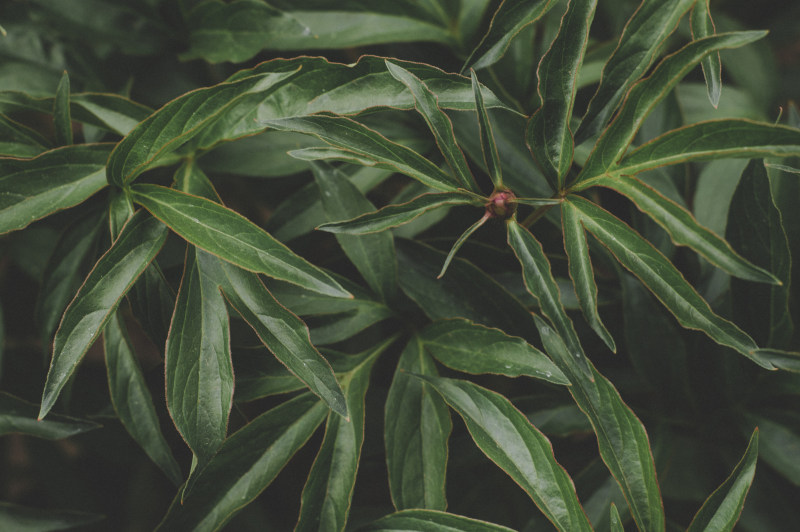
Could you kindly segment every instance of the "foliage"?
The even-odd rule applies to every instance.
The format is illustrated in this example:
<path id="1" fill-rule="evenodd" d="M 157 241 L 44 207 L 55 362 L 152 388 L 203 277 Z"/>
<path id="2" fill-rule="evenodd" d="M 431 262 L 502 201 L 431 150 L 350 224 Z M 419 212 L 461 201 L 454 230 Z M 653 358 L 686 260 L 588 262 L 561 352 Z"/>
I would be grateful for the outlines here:
<path id="1" fill-rule="evenodd" d="M 745 31 L 722 11 L 713 21 L 707 0 L 558 0 L 429 0 L 320 2 L 315 0 L 47 1 L 13 2 L 3 21 L 0 115 L 0 294 L 2 298 L 0 428 L 15 473 L 6 479 L 0 516 L 5 529 L 256 530 L 580 530 L 796 530 L 800 455 L 800 352 L 794 256 L 800 253 L 797 167 L 800 154 L 800 116 L 793 106 L 775 120 L 779 81 L 764 30 Z"/>

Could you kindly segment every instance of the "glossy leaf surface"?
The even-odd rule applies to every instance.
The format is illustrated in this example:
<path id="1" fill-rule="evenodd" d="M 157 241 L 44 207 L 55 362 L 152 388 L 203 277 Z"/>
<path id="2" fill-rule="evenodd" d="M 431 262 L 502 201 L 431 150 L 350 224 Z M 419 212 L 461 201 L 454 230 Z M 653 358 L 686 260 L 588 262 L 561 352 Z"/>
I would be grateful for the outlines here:
<path id="1" fill-rule="evenodd" d="M 500 159 L 491 124 L 483 98 L 478 80 L 474 70 L 470 71 L 477 112 L 480 140 L 483 157 L 489 175 L 495 188 L 501 188 L 503 183 L 502 180 L 502 168 L 500 163 Z"/>
<path id="2" fill-rule="evenodd" d="M 718 107 L 721 94 L 722 84 L 722 70 L 721 61 L 719 53 L 714 53 L 703 59 L 701 64 L 707 88 L 708 95 L 710 102 L 714 108 Z M 715 27 L 710 12 L 709 0 L 702 0 L 695 3 L 691 15 L 691 27 L 692 35 L 695 40 L 715 34 Z"/>
<path id="3" fill-rule="evenodd" d="M 361 530 L 368 532 L 397 532 L 401 531 L 430 532 L 510 532 L 511 529 L 495 524 L 445 512 L 425 509 L 409 509 L 390 514 L 365 526 Z"/>
<path id="4" fill-rule="evenodd" d="M 55 136 L 56 144 L 60 146 L 65 146 L 73 143 L 72 122 L 70 110 L 70 80 L 67 72 L 65 70 L 57 87 L 54 102 L 54 107 L 53 111 Z"/>
<path id="5" fill-rule="evenodd" d="M 53 415 L 44 420 L 37 420 L 38 406 L 5 392 L 0 392 L 0 435 L 15 434 L 22 434 L 50 440 L 56 440 L 66 438 L 92 430 L 100 428 L 100 424 L 94 422 L 61 415 Z"/>

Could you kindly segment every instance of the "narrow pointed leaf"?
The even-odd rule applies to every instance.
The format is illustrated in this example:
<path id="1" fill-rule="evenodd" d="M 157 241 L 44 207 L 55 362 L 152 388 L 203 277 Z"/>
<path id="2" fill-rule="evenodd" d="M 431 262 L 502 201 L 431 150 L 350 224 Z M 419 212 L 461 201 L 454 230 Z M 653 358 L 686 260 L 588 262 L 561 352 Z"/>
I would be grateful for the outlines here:
<path id="1" fill-rule="evenodd" d="M 278 119 L 263 121 L 262 125 L 280 130 L 300 132 L 315 136 L 335 147 L 342 148 L 353 153 L 357 156 L 369 159 L 378 167 L 391 169 L 409 176 L 435 189 L 445 191 L 454 191 L 461 185 L 453 178 L 441 170 L 437 166 L 409 148 L 392 142 L 377 132 L 349 118 L 313 115 L 301 118 Z"/>
<path id="2" fill-rule="evenodd" d="M 574 145 L 570 124 L 574 103 L 579 69 L 582 65 L 588 39 L 589 28 L 594 16 L 597 0 L 570 0 L 568 8 L 562 20 L 559 32 L 538 66 L 538 92 L 542 104 L 527 123 L 526 141 L 545 176 L 554 188 L 560 190 L 563 186 L 565 175 L 572 165 Z"/>
<path id="3" fill-rule="evenodd" d="M 318 292 L 341 297 L 349 297 L 349 293 L 325 273 L 295 254 L 287 247 L 241 215 L 212 201 L 156 185 L 135 185 L 131 190 L 134 201 L 142 205 L 179 235 L 195 246 L 250 271 L 262 273 Z"/>
<path id="4" fill-rule="evenodd" d="M 195 487 L 181 503 L 180 493 L 173 502 L 157 530 L 164 532 L 202 532 L 219 530 L 237 512 L 254 499 L 267 487 L 300 447 L 304 444 L 322 422 L 329 411 L 313 394 L 304 394 L 264 413 L 228 438 L 206 467 L 197 473 Z"/>
<path id="5" fill-rule="evenodd" d="M 717 108 L 720 100 L 722 85 L 722 72 L 720 54 L 717 52 L 708 56 L 701 61 L 702 69 L 706 83 L 708 96 L 713 107 Z M 698 0 L 692 10 L 691 17 L 691 29 L 693 38 L 696 40 L 715 34 L 715 28 L 713 20 L 710 13 L 709 0 Z"/>
<path id="6" fill-rule="evenodd" d="M 486 108 L 480 86 L 474 70 L 470 70 L 473 91 L 475 98 L 476 107 L 483 158 L 490 177 L 495 188 L 502 188 L 503 184 L 502 177 L 502 168 L 489 117 Z"/>
<path id="7" fill-rule="evenodd" d="M 446 507 L 445 482 L 448 453 L 448 440 L 452 427 L 449 410 L 439 394 L 433 392 L 429 385 L 410 375 L 438 376 L 435 365 L 422 348 L 417 336 L 411 338 L 400 356 L 385 405 L 385 416 L 384 437 L 389 484 L 393 505 L 399 510 L 422 508 L 443 511 Z"/>
<path id="8" fill-rule="evenodd" d="M 422 345 L 437 361 L 452 369 L 473 374 L 498 374 L 510 377 L 527 376 L 544 380 L 555 384 L 570 385 L 569 380 L 547 356 L 521 338 L 507 335 L 498 329 L 486 327 L 464 319 L 441 320 L 425 328 L 420 334 L 419 338 Z"/>
<path id="9" fill-rule="evenodd" d="M 343 417 L 347 417 L 347 408 L 344 396 L 330 366 L 311 343 L 306 325 L 294 314 L 278 303 L 261 281 L 258 276 L 204 253 L 199 259 L 202 268 L 221 288 L 229 302 L 254 330 L 264 344 L 275 356 L 282 363 L 327 404 L 332 409 Z"/>
<path id="10" fill-rule="evenodd" d="M 609 527 L 611 532 L 624 532 L 624 528 L 618 511 L 615 504 L 611 502 L 610 513 L 610 523 Z"/>
<path id="11" fill-rule="evenodd" d="M 53 122 L 56 144 L 60 146 L 65 146 L 73 144 L 72 123 L 70 108 L 70 82 L 68 74 L 64 71 L 57 87 L 54 101 L 53 116 Z"/>
<path id="12" fill-rule="evenodd" d="M 39 406 L 14 396 L 6 392 L 0 392 L 0 436 L 10 434 L 21 434 L 49 440 L 57 440 L 69 437 L 99 428 L 100 424 L 90 421 L 62 415 L 51 415 L 45 420 L 36 420 Z"/>
<path id="13" fill-rule="evenodd" d="M 628 20 L 614 52 L 603 68 L 600 85 L 591 100 L 587 111 L 576 134 L 576 143 L 580 144 L 603 129 L 610 119 L 629 88 L 652 64 L 667 38 L 673 32 L 684 13 L 694 4 L 695 0 L 643 0 L 633 16 Z"/>
<path id="14" fill-rule="evenodd" d="M 113 144 L 86 144 L 65 147 L 48 151 L 32 159 L 0 158 L 0 187 L 4 192 L 0 199 L 0 233 L 21 229 L 34 221 L 66 208 L 79 204 L 107 185 L 105 178 L 105 164 Z"/>
<path id="15" fill-rule="evenodd" d="M 365 532 L 398 532 L 402 531 L 413 532 L 513 532 L 509 528 L 491 523 L 462 516 L 429 509 L 408 509 L 388 515 L 369 524 L 358 530 Z"/>
<path id="16" fill-rule="evenodd" d="M 104 519 L 104 515 L 67 510 L 61 510 L 49 508 L 33 508 L 5 502 L 0 502 L 0 529 L 18 532 L 45 532 L 65 530 L 90 525 Z"/>
<path id="17" fill-rule="evenodd" d="M 780 475 L 796 486 L 800 485 L 800 464 L 796 459 L 800 443 L 800 431 L 797 427 L 797 416 L 785 416 L 788 412 L 778 411 L 768 415 L 749 413 L 745 414 L 747 423 L 758 427 L 759 432 L 758 441 L 760 457 Z"/>
<path id="18" fill-rule="evenodd" d="M 110 396 L 115 410 L 125 428 L 151 459 L 167 476 L 174 484 L 179 485 L 182 481 L 181 471 L 161 431 L 151 395 L 144 378 L 131 342 L 127 335 L 119 311 L 109 321 L 104 330 L 104 347 Z"/>
<path id="19" fill-rule="evenodd" d="M 520 485 L 559 531 L 593 530 L 576 496 L 574 485 L 568 474 L 555 460 L 551 443 L 503 396 L 466 381 L 425 376 L 418 377 L 431 384 L 463 419 L 473 439 L 480 449 Z"/>
<path id="20" fill-rule="evenodd" d="M 456 241 L 451 248 L 447 256 L 437 277 L 438 278 L 442 278 L 446 272 L 448 267 L 460 248 L 472 234 L 486 222 L 489 218 L 487 213 L 476 222 L 468 228 L 462 234 Z"/>
<path id="21" fill-rule="evenodd" d="M 749 262 L 730 247 L 732 246 L 711 231 L 700 225 L 691 213 L 683 207 L 663 195 L 656 190 L 636 178 L 622 175 L 617 177 L 603 176 L 594 181 L 596 185 L 608 187 L 628 197 L 638 208 L 666 230 L 675 244 L 688 246 L 710 262 L 732 275 L 739 278 L 762 283 L 777 284 L 781 282 L 772 273 Z"/>
<path id="22" fill-rule="evenodd" d="M 4 157 L 16 157 L 21 158 L 38 156 L 49 149 L 51 143 L 39 133 L 33 129 L 11 119 L 7 115 L 0 114 L 0 153 Z"/>
<path id="23" fill-rule="evenodd" d="M 580 197 L 572 196 L 561 208 L 573 209 L 585 228 L 607 247 L 620 263 L 640 279 L 676 318 L 683 327 L 702 331 L 719 344 L 730 347 L 767 369 L 775 369 L 769 362 L 756 354 L 757 346 L 751 338 L 734 324 L 716 315 L 709 306 L 668 259 L 626 224 L 598 206 Z"/>
<path id="24" fill-rule="evenodd" d="M 412 221 L 425 213 L 438 208 L 454 205 L 478 204 L 475 199 L 460 192 L 445 192 L 443 193 L 429 193 L 421 195 L 406 203 L 390 205 L 382 208 L 375 212 L 367 213 L 349 220 L 338 222 L 330 222 L 320 225 L 318 229 L 334 233 L 359 234 L 365 234 L 378 232 L 405 224 Z"/>
<path id="25" fill-rule="evenodd" d="M 387 60 L 386 63 L 387 69 L 393 77 L 405 85 L 414 97 L 416 110 L 421 114 L 435 138 L 439 148 L 461 187 L 470 190 L 474 190 L 476 185 L 463 153 L 457 144 L 451 121 L 439 107 L 436 95 L 418 78 L 403 68 Z"/>
<path id="26" fill-rule="evenodd" d="M 562 208 L 562 225 L 565 248 L 568 258 L 569 273 L 583 314 L 590 326 L 612 352 L 616 352 L 616 345 L 611 335 L 602 322 L 598 312 L 597 289 L 585 234 L 579 219 L 572 210 Z"/>
<path id="27" fill-rule="evenodd" d="M 744 455 L 731 474 L 714 492 L 705 502 L 692 521 L 686 532 L 721 532 L 733 530 L 741 514 L 746 498 L 754 477 L 758 455 L 758 428 L 753 433 Z"/>
<path id="28" fill-rule="evenodd" d="M 141 210 L 130 219 L 110 249 L 101 257 L 80 288 L 65 312 L 54 339 L 52 359 L 44 388 L 41 409 L 39 417 L 43 418 L 53 406 L 60 392 L 91 345 L 97 340 L 104 325 L 129 289 L 160 250 L 166 239 L 168 232 L 164 225 Z"/>
<path id="29" fill-rule="evenodd" d="M 558 285 L 552 275 L 549 261 L 544 253 L 541 245 L 531 233 L 514 220 L 510 220 L 507 224 L 508 241 L 522 267 L 523 278 L 528 291 L 538 299 L 543 313 L 554 325 L 556 329 L 568 346 L 571 355 L 568 359 L 559 362 L 575 368 L 591 379 L 592 372 L 571 320 L 567 315 L 560 298 Z"/>

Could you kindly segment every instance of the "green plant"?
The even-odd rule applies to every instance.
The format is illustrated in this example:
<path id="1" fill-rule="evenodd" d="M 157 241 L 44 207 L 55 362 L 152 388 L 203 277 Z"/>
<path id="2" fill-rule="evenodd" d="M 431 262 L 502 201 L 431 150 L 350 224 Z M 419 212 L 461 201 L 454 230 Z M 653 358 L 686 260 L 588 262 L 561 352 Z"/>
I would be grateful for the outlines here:
<path id="1" fill-rule="evenodd" d="M 733 107 L 722 87 L 721 52 L 751 45 L 766 35 L 764 31 L 715 31 L 706 0 L 644 0 L 638 9 L 626 1 L 575 0 L 342 2 L 332 11 L 324 1 L 190 0 L 175 2 L 64 1 L 16 3 L 4 23 L 10 88 L 0 92 L 0 224 L 5 259 L 1 274 L 7 341 L 0 411 L 2 432 L 72 442 L 86 460 L 99 460 L 127 504 L 77 484 L 112 481 L 64 474 L 41 456 L 60 448 L 21 440 L 57 484 L 0 506 L 0 521 L 11 526 L 110 526 L 165 530 L 251 529 L 488 530 L 555 528 L 562 530 L 731 530 L 738 520 L 743 530 L 791 530 L 800 481 L 797 395 L 800 391 L 791 255 L 800 248 L 795 157 L 800 156 L 800 117 L 792 106 L 783 125 L 767 121 L 758 105 Z M 266 55 L 324 49 L 327 57 Z M 96 515 L 53 509 L 67 507 L 109 515 L 100 525 Z M 759 455 L 763 461 L 746 507 Z"/>

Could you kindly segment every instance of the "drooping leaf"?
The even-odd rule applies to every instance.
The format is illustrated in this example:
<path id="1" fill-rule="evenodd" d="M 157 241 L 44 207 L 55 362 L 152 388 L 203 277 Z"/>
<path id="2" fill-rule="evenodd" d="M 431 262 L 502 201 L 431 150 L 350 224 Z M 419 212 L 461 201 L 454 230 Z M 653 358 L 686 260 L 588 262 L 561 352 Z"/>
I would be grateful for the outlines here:
<path id="1" fill-rule="evenodd" d="M 272 409 L 259 416 L 228 438 L 206 467 L 198 471 L 193 489 L 181 502 L 179 493 L 157 529 L 164 532 L 195 532 L 219 530 L 235 513 L 258 496 L 272 481 L 294 454 L 308 439 L 322 422 L 330 410 L 312 394 L 304 394 Z"/>
<path id="2" fill-rule="evenodd" d="M 399 510 L 418 508 L 443 511 L 446 507 L 445 482 L 448 452 L 448 440 L 452 427 L 449 411 L 445 403 L 437 393 L 432 393 L 430 386 L 410 374 L 438 376 L 434 363 L 422 348 L 419 338 L 415 336 L 411 338 L 400 356 L 385 405 L 384 437 L 389 484 L 393 505 Z"/>
<path id="3" fill-rule="evenodd" d="M 449 368 L 473 374 L 487 373 L 504 375 L 510 377 L 527 376 L 545 380 L 554 384 L 569 385 L 569 380 L 547 356 L 521 338 L 507 335 L 500 330 L 479 325 L 465 319 L 452 319 L 435 322 L 424 329 L 418 337 L 421 344 L 434 358 Z"/>
<path id="4" fill-rule="evenodd" d="M 118 310 L 109 320 L 104 330 L 104 347 L 110 396 L 116 412 L 128 432 L 154 462 L 174 484 L 179 485 L 182 481 L 181 471 L 161 431 L 158 418 L 153 403 L 153 399 L 147 387 L 132 344 L 126 332 L 122 318 Z"/>
<path id="5" fill-rule="evenodd" d="M 34 221 L 58 211 L 81 203 L 106 185 L 104 171 L 107 158 L 113 146 L 112 144 L 85 144 L 64 147 L 51 150 L 31 159 L 0 158 L 0 188 L 5 192 L 0 199 L 0 233 L 21 229 Z"/>
<path id="6" fill-rule="evenodd" d="M 135 185 L 130 189 L 133 200 L 142 205 L 179 235 L 194 245 L 250 271 L 263 273 L 326 294 L 342 297 L 350 297 L 348 293 L 325 273 L 295 254 L 287 247 L 241 215 L 212 201 L 156 185 Z"/>
<path id="7" fill-rule="evenodd" d="M 54 101 L 53 116 L 53 122 L 56 144 L 59 146 L 65 146 L 73 144 L 72 123 L 70 108 L 70 81 L 67 71 L 64 71 L 57 87 Z"/>
<path id="8" fill-rule="evenodd" d="M 722 84 L 722 74 L 721 61 L 719 52 L 710 55 L 702 60 L 701 64 L 706 83 L 708 96 L 712 106 L 716 109 L 718 106 L 721 94 Z M 702 0 L 695 3 L 691 15 L 691 29 L 693 38 L 696 40 L 715 34 L 715 28 L 713 20 L 710 13 L 709 0 Z"/>
<path id="9" fill-rule="evenodd" d="M 475 98 L 476 107 L 483 158 L 490 178 L 495 188 L 500 190 L 503 186 L 502 175 L 502 168 L 500 163 L 500 159 L 491 124 L 483 98 L 478 80 L 474 70 L 470 70 L 473 91 Z"/>
<path id="10" fill-rule="evenodd" d="M 51 415 L 45 420 L 37 420 L 38 406 L 34 404 L 14 396 L 6 392 L 0 392 L 0 436 L 14 433 L 27 435 L 50 440 L 56 440 L 66 438 L 92 430 L 100 428 L 100 424 L 90 421 L 62 415 Z"/>
<path id="11" fill-rule="evenodd" d="M 709 497 L 692 520 L 687 532 L 720 532 L 733 530 L 741 513 L 755 473 L 756 463 L 758 456 L 758 427 L 752 435 L 744 455 L 731 474 Z"/>
<path id="12" fill-rule="evenodd" d="M 53 406 L 60 392 L 91 345 L 97 340 L 104 325 L 130 287 L 153 259 L 165 242 L 168 231 L 164 225 L 143 211 L 139 211 L 128 222 L 112 246 L 99 260 L 66 310 L 54 339 L 52 359 L 44 388 L 39 419 L 43 418 Z"/>
<path id="13" fill-rule="evenodd" d="M 416 532 L 512 532 L 509 528 L 499 525 L 458 515 L 430 509 L 406 509 L 383 517 L 359 529 L 364 532 L 397 532 L 401 531 Z"/>
<path id="14" fill-rule="evenodd" d="M 442 278 L 445 274 L 451 262 L 458 251 L 471 235 L 485 223 L 489 218 L 489 212 L 487 211 L 481 218 L 466 229 L 452 245 L 445 259 L 437 278 Z"/>
<path id="15" fill-rule="evenodd" d="M 574 485 L 568 474 L 554 458 L 551 443 L 503 396 L 467 381 L 420 375 L 419 378 L 432 385 L 455 411 L 461 415 L 473 439 L 480 449 L 520 485 L 557 529 L 568 531 L 592 529 L 576 495 Z"/>
<path id="16" fill-rule="evenodd" d="M 58 510 L 50 508 L 33 508 L 5 502 L 0 502 L 0 528 L 11 531 L 20 532 L 46 532 L 64 530 L 90 525 L 104 519 L 103 515 L 67 510 Z"/>

